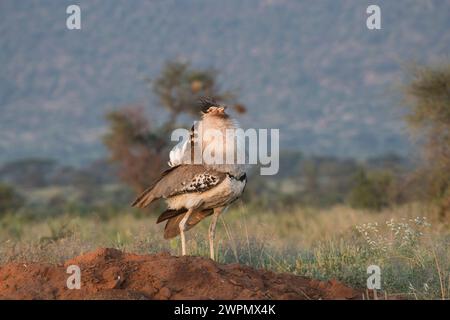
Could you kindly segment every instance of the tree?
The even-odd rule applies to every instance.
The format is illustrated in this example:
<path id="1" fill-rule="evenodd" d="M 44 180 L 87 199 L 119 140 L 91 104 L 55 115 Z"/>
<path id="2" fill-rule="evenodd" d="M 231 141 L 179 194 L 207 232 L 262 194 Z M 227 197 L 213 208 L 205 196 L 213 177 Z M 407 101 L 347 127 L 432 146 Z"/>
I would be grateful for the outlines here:
<path id="1" fill-rule="evenodd" d="M 143 191 L 162 169 L 164 160 L 161 155 L 168 145 L 166 141 L 156 133 L 152 129 L 149 122 L 146 118 L 143 109 L 138 107 L 129 107 L 118 111 L 114 111 L 106 115 L 110 125 L 110 129 L 103 139 L 110 152 L 110 160 L 118 166 L 118 174 L 121 179 L 139 192 Z"/>
<path id="2" fill-rule="evenodd" d="M 169 142 L 168 136 L 171 131 L 178 126 L 178 119 L 181 114 L 185 114 L 190 117 L 198 115 L 200 111 L 199 102 L 200 97 L 207 97 L 220 103 L 233 104 L 234 109 L 240 114 L 246 111 L 244 106 L 236 103 L 234 94 L 228 91 L 221 91 L 217 84 L 217 71 L 209 69 L 201 70 L 193 69 L 189 63 L 177 62 L 167 62 L 160 75 L 154 80 L 146 79 L 157 98 L 158 106 L 164 108 L 167 113 L 167 120 L 161 125 L 157 126 L 147 118 L 142 107 L 127 107 L 120 110 L 111 112 L 106 116 L 110 126 L 109 131 L 104 138 L 104 142 L 110 152 L 110 159 L 117 165 L 119 175 L 123 181 L 139 192 L 148 186 L 160 173 L 166 165 Z"/>
<path id="3" fill-rule="evenodd" d="M 354 181 L 354 186 L 350 192 L 348 202 L 354 208 L 378 211 L 388 206 L 389 204 L 389 190 L 392 182 L 392 178 L 389 174 L 382 172 L 368 175 L 365 170 L 361 168 L 356 175 Z"/>
<path id="4" fill-rule="evenodd" d="M 151 84 L 153 92 L 158 98 L 160 106 L 164 107 L 169 113 L 169 119 L 166 124 L 175 124 L 178 117 L 181 113 L 186 113 L 190 115 L 197 116 L 199 112 L 198 102 L 200 97 L 208 97 L 219 102 L 232 102 L 235 98 L 234 94 L 228 91 L 221 92 L 217 84 L 217 71 L 212 69 L 198 70 L 191 68 L 189 63 L 175 61 L 166 63 L 160 76 L 153 81 L 147 79 L 147 82 Z"/>
<path id="5" fill-rule="evenodd" d="M 438 202 L 441 207 L 441 215 L 445 216 L 447 209 L 445 209 L 445 204 L 450 202 L 450 90 L 450 64 L 436 67 L 416 67 L 412 69 L 411 78 L 405 89 L 406 100 L 409 111 L 406 118 L 407 123 L 412 133 L 419 136 L 419 140 L 422 148 L 423 164 L 421 172 L 429 198 Z"/>
<path id="6" fill-rule="evenodd" d="M 320 164 L 316 161 L 310 160 L 306 160 L 303 166 L 304 178 L 305 182 L 304 183 L 306 198 L 306 203 L 317 205 L 320 200 L 319 172 L 319 168 L 318 168 Z"/>
<path id="7" fill-rule="evenodd" d="M 0 170 L 0 175 L 3 181 L 7 181 L 12 184 L 27 188 L 33 188 L 44 187 L 48 185 L 50 178 L 56 167 L 56 162 L 49 159 L 27 158 L 19 160 L 6 163 Z"/>
<path id="8" fill-rule="evenodd" d="M 21 207 L 24 203 L 24 199 L 10 186 L 2 184 L 0 184 L 0 214 L 2 214 L 9 211 L 13 211 L 16 210 Z"/>

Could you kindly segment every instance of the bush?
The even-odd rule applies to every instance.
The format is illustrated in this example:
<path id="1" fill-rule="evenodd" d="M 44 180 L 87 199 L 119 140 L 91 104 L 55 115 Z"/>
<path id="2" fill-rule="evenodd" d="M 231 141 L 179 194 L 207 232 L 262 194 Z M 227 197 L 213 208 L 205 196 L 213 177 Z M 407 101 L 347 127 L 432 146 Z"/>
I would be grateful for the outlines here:
<path id="1" fill-rule="evenodd" d="M 370 176 L 366 174 L 365 170 L 361 169 L 355 177 L 355 183 L 353 188 L 351 189 L 348 200 L 350 206 L 357 209 L 364 209 L 378 211 L 388 206 L 390 197 L 389 194 L 390 187 L 392 183 L 392 177 L 386 173 L 374 173 Z"/>
<path id="2" fill-rule="evenodd" d="M 422 172 L 425 179 L 423 181 L 423 188 L 428 194 L 428 198 L 433 202 L 437 202 L 440 207 L 442 219 L 448 219 L 447 215 L 450 211 L 450 127 L 450 62 L 445 64 L 434 66 L 416 66 L 411 71 L 409 83 L 405 87 L 405 93 L 408 110 L 407 119 L 407 123 L 412 132 L 420 139 L 423 158 Z"/>
<path id="3" fill-rule="evenodd" d="M 0 184 L 0 214 L 6 213 L 8 211 L 12 211 L 16 210 L 21 207 L 24 203 L 24 199 L 15 191 L 15 189 L 10 186 Z"/>

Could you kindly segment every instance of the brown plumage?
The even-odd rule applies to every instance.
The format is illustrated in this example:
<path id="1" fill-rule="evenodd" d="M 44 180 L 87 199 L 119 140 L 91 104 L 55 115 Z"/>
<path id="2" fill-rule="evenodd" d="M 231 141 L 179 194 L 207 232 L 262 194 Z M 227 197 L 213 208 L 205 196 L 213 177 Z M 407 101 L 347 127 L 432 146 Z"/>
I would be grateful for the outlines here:
<path id="1" fill-rule="evenodd" d="M 165 171 L 160 178 L 150 187 L 146 190 L 133 202 L 132 206 L 142 208 L 146 207 L 156 200 L 162 198 L 168 199 L 170 204 L 170 199 L 179 196 L 199 195 L 219 185 L 227 179 L 230 179 L 226 173 L 216 171 L 201 165 L 179 165 Z M 164 236 L 165 240 L 177 236 L 180 232 L 178 227 L 179 223 L 188 209 L 184 207 L 173 209 L 169 208 L 158 217 L 157 224 L 167 220 Z M 187 221 L 186 227 L 186 231 L 190 229 L 203 219 L 209 216 L 213 213 L 213 208 L 209 207 L 210 205 L 206 199 L 198 204 L 193 206 L 195 209 Z M 217 202 L 224 201 L 217 197 L 213 197 Z M 203 181 L 199 181 L 199 177 L 206 177 Z M 235 198 L 229 200 L 235 200 Z"/>
<path id="2" fill-rule="evenodd" d="M 164 232 L 164 239 L 170 239 L 175 237 L 180 234 L 179 224 L 184 215 L 187 211 L 187 209 L 176 210 L 172 210 L 168 209 L 159 216 L 157 223 L 163 222 L 163 221 L 167 220 Z M 188 231 L 202 220 L 207 217 L 213 214 L 213 209 L 205 209 L 205 210 L 193 212 L 187 221 L 186 226 L 186 231 Z M 168 210 L 170 212 L 167 216 Z"/>
<path id="3" fill-rule="evenodd" d="M 216 143 L 202 134 L 210 129 L 216 129 L 223 133 L 227 130 L 238 128 L 237 123 L 225 113 L 225 107 L 211 106 L 212 102 L 204 100 L 204 106 L 208 106 L 202 117 L 202 129 L 197 132 L 195 126 L 191 130 L 191 138 L 182 147 L 171 151 L 169 164 L 173 167 L 164 172 L 158 180 L 141 194 L 133 203 L 134 207 L 144 208 L 156 200 L 161 198 L 165 199 L 169 208 L 159 216 L 157 223 L 167 221 L 163 238 L 170 239 L 180 234 L 182 245 L 182 254 L 186 254 L 184 232 L 190 229 L 206 217 L 213 215 L 208 235 L 209 237 L 211 258 L 214 259 L 214 236 L 217 219 L 223 209 L 240 197 L 246 184 L 246 177 L 243 165 L 237 164 L 192 164 L 192 149 L 185 147 L 194 144 L 193 136 L 199 136 L 203 145 L 202 152 L 205 147 L 210 145 L 216 148 Z M 225 160 L 227 152 L 236 152 L 226 143 L 224 148 L 214 149 L 223 151 Z"/>
<path id="4" fill-rule="evenodd" d="M 148 188 L 133 202 L 132 206 L 141 208 L 145 208 L 152 202 L 160 198 L 168 198 L 187 193 L 194 193 L 203 192 L 208 190 L 222 181 L 226 178 L 226 173 L 216 171 L 208 168 L 203 165 L 196 165 L 180 165 L 166 170 L 156 182 L 152 186 Z M 200 183 L 197 179 L 206 175 L 211 176 L 211 179 L 205 178 L 204 183 Z M 217 179 L 215 183 L 211 182 L 213 178 Z M 189 186 L 193 186 L 192 190 L 189 190 Z"/>

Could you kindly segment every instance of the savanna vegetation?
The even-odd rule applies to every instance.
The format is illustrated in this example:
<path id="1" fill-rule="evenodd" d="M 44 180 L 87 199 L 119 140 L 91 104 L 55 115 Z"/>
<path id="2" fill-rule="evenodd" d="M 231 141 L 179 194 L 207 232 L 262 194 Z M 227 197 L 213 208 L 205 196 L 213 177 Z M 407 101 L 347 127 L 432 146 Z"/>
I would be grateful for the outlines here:
<path id="1" fill-rule="evenodd" d="M 407 159 L 393 154 L 362 160 L 312 156 L 286 149 L 280 156 L 280 173 L 275 176 L 258 176 L 256 168 L 252 168 L 244 197 L 222 217 L 218 232 L 218 260 L 225 263 L 238 262 L 262 268 L 325 279 L 335 278 L 355 287 L 365 288 L 368 265 L 380 265 L 382 272 L 382 290 L 389 295 L 423 299 L 450 299 L 450 66 L 417 67 L 410 71 L 404 87 L 406 123 L 415 137 L 416 154 Z M 180 250 L 178 240 L 165 241 L 162 237 L 162 225 L 155 225 L 157 206 L 144 211 L 128 207 L 136 192 L 146 187 L 166 166 L 169 145 L 168 134 L 173 128 L 190 124 L 199 111 L 196 101 L 203 95 L 230 104 L 237 117 L 246 110 L 233 92 L 222 90 L 217 83 L 217 72 L 213 70 L 198 70 L 185 63 L 167 63 L 158 79 L 147 80 L 165 118 L 163 122 L 150 118 L 143 107 L 126 106 L 106 115 L 109 129 L 103 140 L 110 156 L 80 168 L 66 166 L 47 159 L 24 159 L 4 164 L 0 168 L 0 262 L 30 260 L 35 261 L 58 262 L 98 247 L 112 247 L 140 253 L 150 253 L 165 250 L 178 255 Z M 206 238 L 207 223 L 203 222 L 188 233 L 188 247 L 191 254 L 209 256 Z"/>

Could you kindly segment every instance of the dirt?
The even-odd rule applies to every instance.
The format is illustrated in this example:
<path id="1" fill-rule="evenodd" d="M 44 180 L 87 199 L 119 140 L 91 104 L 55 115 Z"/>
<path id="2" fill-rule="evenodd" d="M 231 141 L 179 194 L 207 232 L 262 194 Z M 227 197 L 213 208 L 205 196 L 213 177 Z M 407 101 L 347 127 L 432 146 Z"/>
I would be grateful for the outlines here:
<path id="1" fill-rule="evenodd" d="M 258 270 L 244 265 L 236 264 L 223 265 L 203 257 L 190 256 L 178 257 L 165 253 L 150 255 L 140 255 L 122 252 L 115 249 L 102 248 L 67 261 L 62 265 L 57 265 L 38 263 L 10 263 L 0 267 L 0 299 L 165 299 L 300 299 L 360 299 L 362 295 L 360 291 L 352 289 L 335 280 L 327 281 L 319 281 L 289 274 L 279 274 L 265 270 Z M 66 283 L 71 274 L 66 272 L 69 265 L 78 265 L 81 271 L 81 289 L 68 289 Z"/>

